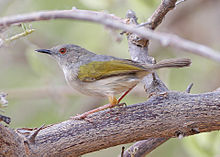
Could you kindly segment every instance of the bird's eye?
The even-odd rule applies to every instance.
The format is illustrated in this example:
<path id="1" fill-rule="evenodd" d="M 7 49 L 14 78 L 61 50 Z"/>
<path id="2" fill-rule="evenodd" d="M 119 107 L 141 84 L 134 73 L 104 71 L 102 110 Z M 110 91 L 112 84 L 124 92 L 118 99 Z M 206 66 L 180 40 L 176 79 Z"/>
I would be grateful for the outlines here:
<path id="1" fill-rule="evenodd" d="M 66 48 L 62 48 L 58 51 L 62 54 L 66 53 Z"/>

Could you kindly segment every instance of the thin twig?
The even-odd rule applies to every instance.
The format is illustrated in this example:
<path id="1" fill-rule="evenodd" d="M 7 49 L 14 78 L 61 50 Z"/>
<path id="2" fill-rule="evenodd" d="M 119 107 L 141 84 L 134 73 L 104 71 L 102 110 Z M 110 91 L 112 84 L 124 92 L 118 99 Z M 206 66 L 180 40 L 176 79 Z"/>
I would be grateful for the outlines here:
<path id="1" fill-rule="evenodd" d="M 201 44 L 195 43 L 172 34 L 155 32 L 146 28 L 134 26 L 133 24 L 125 24 L 125 22 L 120 18 L 113 15 L 102 12 L 88 11 L 75 9 L 73 10 L 49 11 L 45 11 L 33 13 L 18 15 L 9 17 L 5 17 L 1 19 L 0 20 L 0 26 L 7 26 L 18 23 L 25 22 L 40 21 L 45 20 L 58 19 L 71 19 L 87 21 L 96 22 L 115 29 L 120 29 L 137 34 L 141 37 L 148 39 L 152 39 L 158 41 L 164 46 L 169 46 L 177 48 L 198 55 L 220 62 L 220 52 L 214 50 L 208 47 Z"/>
<path id="2" fill-rule="evenodd" d="M 5 40 L 5 42 L 10 42 L 14 40 L 18 39 L 22 37 L 24 37 L 34 32 L 36 30 L 34 29 L 29 29 L 31 30 L 27 30 L 21 33 L 15 35 Z"/>
<path id="3" fill-rule="evenodd" d="M 12 36 L 6 39 L 0 39 L 0 47 L 5 43 L 7 43 L 18 39 L 26 36 L 34 32 L 36 30 L 29 27 L 28 28 L 23 24 L 21 24 L 23 30 L 24 31 L 20 33 Z"/>

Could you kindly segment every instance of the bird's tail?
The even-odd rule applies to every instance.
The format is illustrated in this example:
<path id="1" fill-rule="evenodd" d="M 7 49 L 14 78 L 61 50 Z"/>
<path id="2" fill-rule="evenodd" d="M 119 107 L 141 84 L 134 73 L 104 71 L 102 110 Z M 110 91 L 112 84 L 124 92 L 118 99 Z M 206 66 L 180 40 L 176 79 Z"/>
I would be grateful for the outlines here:
<path id="1" fill-rule="evenodd" d="M 178 58 L 174 59 L 166 59 L 161 61 L 157 63 L 152 65 L 152 69 L 157 69 L 169 67 L 174 67 L 176 68 L 188 66 L 191 64 L 191 60 L 187 58 Z"/>

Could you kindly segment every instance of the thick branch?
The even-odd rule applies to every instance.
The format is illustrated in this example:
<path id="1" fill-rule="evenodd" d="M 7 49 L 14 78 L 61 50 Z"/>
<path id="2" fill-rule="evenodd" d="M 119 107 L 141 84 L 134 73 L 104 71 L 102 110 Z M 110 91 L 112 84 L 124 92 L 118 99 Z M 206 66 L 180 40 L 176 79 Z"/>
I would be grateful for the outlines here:
<path id="1" fill-rule="evenodd" d="M 137 148 L 138 150 L 136 151 L 134 156 L 144 156 L 149 153 L 157 147 L 167 141 L 170 138 L 149 138 L 149 139 L 137 142 L 125 151 L 124 156 L 127 157 L 131 156 L 131 152 L 132 152 Z M 134 34 L 130 34 L 128 37 L 129 52 L 130 52 L 132 59 L 135 59 L 140 62 L 144 62 L 151 63 L 153 62 L 152 58 L 148 56 L 148 50 L 149 40 L 146 39 L 144 43 L 147 43 L 140 47 L 140 46 L 135 43 L 137 43 L 137 39 L 140 37 Z M 162 21 L 167 13 L 174 8 L 176 4 L 176 0 L 162 0 L 161 3 L 148 20 L 146 27 L 145 25 L 146 28 L 154 30 Z M 145 89 L 148 96 L 148 97 L 156 93 L 164 92 L 168 91 L 168 89 L 165 85 L 159 78 L 155 73 L 154 75 L 154 79 L 149 75 L 144 79 Z M 134 24 L 137 24 L 137 18 L 134 12 L 128 12 L 126 17 L 130 19 L 128 20 Z M 144 39 L 139 40 L 143 42 Z M 135 42 L 132 41 L 136 38 Z"/>
<path id="2" fill-rule="evenodd" d="M 133 60 L 145 63 L 154 63 L 155 61 L 152 57 L 148 56 L 148 50 L 149 40 L 145 39 L 141 39 L 138 35 L 130 33 L 129 33 L 127 37 L 128 41 L 129 50 L 131 57 Z M 144 156 L 149 153 L 153 150 L 158 146 L 167 141 L 170 138 L 147 138 L 149 139 L 137 142 L 125 151 L 124 154 L 125 157 L 135 156 L 139 157 L 140 156 Z M 167 12 L 173 8 L 174 8 L 176 1 L 174 0 L 163 0 L 159 6 L 153 14 L 148 20 L 148 25 L 146 27 L 150 29 L 155 29 L 162 21 Z M 154 94 L 168 91 L 168 89 L 165 85 L 159 78 L 155 72 L 153 75 L 149 75 L 144 78 L 144 86 L 148 97 L 152 96 Z M 137 18 L 135 12 L 129 10 L 126 16 L 128 20 L 127 19 L 127 23 L 131 24 L 138 25 Z M 154 76 L 154 80 L 153 78 L 152 76 Z"/>
<path id="3" fill-rule="evenodd" d="M 132 142 L 149 138 L 159 138 L 157 137 L 168 138 L 175 137 L 180 133 L 186 136 L 201 132 L 207 132 L 220 129 L 220 92 L 214 92 L 202 94 L 193 94 L 174 92 L 168 92 L 165 94 L 153 96 L 146 102 L 121 108 L 115 108 L 93 114 L 88 117 L 92 123 L 83 120 L 79 121 L 68 120 L 61 123 L 50 126 L 41 130 L 35 140 L 35 144 L 29 144 L 31 155 L 42 156 L 54 155 L 65 156 L 71 155 L 76 156 L 113 146 Z M 199 130 L 196 132 L 192 130 Z"/>
<path id="4" fill-rule="evenodd" d="M 0 123 L 0 156 L 26 156 L 26 151 L 24 143 L 24 140 L 15 133 L 16 132 L 9 128 L 7 128 Z"/>
<path id="5" fill-rule="evenodd" d="M 164 33 L 154 32 L 151 30 L 141 27 L 137 28 L 136 26 L 126 24 L 119 18 L 113 15 L 107 14 L 103 12 L 86 11 L 84 10 L 72 9 L 74 10 L 54 11 L 49 11 L 39 12 L 28 14 L 19 15 L 8 17 L 7 17 L 0 19 L 0 27 L 3 27 L 18 23 L 25 22 L 37 21 L 55 19 L 73 19 L 78 20 L 89 21 L 99 23 L 107 26 L 112 28 L 125 30 L 125 31 L 134 33 L 138 35 L 143 38 L 156 40 L 160 42 L 163 46 L 170 46 L 183 50 L 188 51 L 195 54 L 220 62 L 220 57 L 219 52 L 216 51 L 206 46 L 189 41 L 172 34 Z"/>

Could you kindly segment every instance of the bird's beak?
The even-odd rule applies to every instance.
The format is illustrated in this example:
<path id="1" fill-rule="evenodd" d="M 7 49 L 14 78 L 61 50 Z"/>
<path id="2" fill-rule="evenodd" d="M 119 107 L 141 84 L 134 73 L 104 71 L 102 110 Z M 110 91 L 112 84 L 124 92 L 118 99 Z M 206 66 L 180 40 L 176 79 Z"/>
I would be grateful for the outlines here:
<path id="1" fill-rule="evenodd" d="M 52 54 L 51 50 L 45 49 L 36 49 L 38 50 L 34 50 L 41 53 L 45 53 L 51 55 Z"/>

